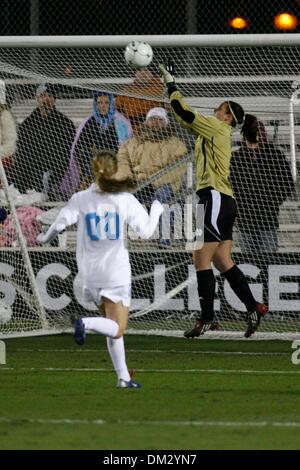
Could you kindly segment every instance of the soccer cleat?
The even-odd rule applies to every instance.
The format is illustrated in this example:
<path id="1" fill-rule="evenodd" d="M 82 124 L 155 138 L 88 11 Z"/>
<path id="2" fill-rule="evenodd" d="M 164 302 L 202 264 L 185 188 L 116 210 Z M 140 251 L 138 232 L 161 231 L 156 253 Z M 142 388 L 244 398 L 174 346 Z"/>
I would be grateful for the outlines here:
<path id="1" fill-rule="evenodd" d="M 130 380 L 128 381 L 122 380 L 124 379 L 119 379 L 117 385 L 118 388 L 141 388 L 141 384 L 137 383 L 133 380 L 135 374 L 135 370 L 129 370 Z"/>
<path id="2" fill-rule="evenodd" d="M 83 323 L 82 319 L 77 319 L 79 320 L 75 320 L 74 325 L 74 338 L 75 342 L 79 345 L 83 345 L 84 344 L 86 335 L 84 323 Z"/>
<path id="3" fill-rule="evenodd" d="M 221 328 L 220 324 L 217 319 L 216 319 L 212 321 L 210 329 L 212 331 L 220 330 Z"/>
<path id="4" fill-rule="evenodd" d="M 262 317 L 266 315 L 268 312 L 268 306 L 264 304 L 260 303 L 257 302 L 256 305 L 255 309 L 247 313 L 247 327 L 244 335 L 247 339 L 248 338 L 254 334 L 257 330 L 259 326 Z"/>
<path id="5" fill-rule="evenodd" d="M 206 331 L 219 329 L 219 325 L 217 321 L 214 319 L 213 321 L 209 322 L 203 321 L 205 320 L 199 319 L 201 320 L 198 320 L 193 328 L 184 332 L 184 336 L 187 338 L 191 338 L 198 337 L 201 335 L 203 335 Z"/>
<path id="6" fill-rule="evenodd" d="M 138 383 L 132 380 L 126 381 L 122 379 L 119 379 L 117 385 L 118 388 L 141 388 L 141 384 Z"/>

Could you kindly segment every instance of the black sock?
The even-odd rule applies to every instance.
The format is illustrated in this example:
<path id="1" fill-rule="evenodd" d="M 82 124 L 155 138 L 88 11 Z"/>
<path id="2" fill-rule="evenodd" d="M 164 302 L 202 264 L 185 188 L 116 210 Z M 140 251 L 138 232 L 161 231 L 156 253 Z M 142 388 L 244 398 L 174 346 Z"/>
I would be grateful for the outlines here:
<path id="1" fill-rule="evenodd" d="M 202 313 L 201 318 L 205 321 L 212 321 L 214 316 L 214 299 L 216 282 L 214 274 L 212 268 L 207 270 L 197 271 L 198 294 L 199 294 Z"/>
<path id="2" fill-rule="evenodd" d="M 256 302 L 249 287 L 248 282 L 245 276 L 241 270 L 235 265 L 231 269 L 221 274 L 229 283 L 232 289 L 241 301 L 245 304 L 247 311 L 251 311 L 255 308 Z"/>

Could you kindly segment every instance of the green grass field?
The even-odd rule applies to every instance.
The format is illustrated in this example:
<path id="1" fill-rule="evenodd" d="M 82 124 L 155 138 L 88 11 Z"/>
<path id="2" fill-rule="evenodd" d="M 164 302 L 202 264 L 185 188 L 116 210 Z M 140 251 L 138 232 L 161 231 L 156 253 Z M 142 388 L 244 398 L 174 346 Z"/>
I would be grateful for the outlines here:
<path id="1" fill-rule="evenodd" d="M 127 336 L 126 341 L 128 366 L 136 369 L 136 380 L 142 383 L 143 389 L 116 389 L 116 379 L 106 349 L 106 343 L 103 337 L 91 335 L 83 347 L 76 346 L 71 336 L 65 336 L 14 339 L 6 340 L 7 364 L 0 366 L 1 401 L 0 424 L 0 449 L 84 449 L 119 450 L 232 449 L 300 449 L 300 367 L 291 363 L 291 342 L 244 341 L 188 340 L 178 338 Z"/>

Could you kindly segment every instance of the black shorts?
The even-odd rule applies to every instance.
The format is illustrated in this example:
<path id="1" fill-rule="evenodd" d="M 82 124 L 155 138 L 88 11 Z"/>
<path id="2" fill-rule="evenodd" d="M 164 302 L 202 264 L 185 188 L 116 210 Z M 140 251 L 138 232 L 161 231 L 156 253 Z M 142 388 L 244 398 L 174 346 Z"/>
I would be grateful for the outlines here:
<path id="1" fill-rule="evenodd" d="M 205 188 L 196 192 L 199 198 L 198 204 L 204 204 L 204 242 L 219 242 L 227 240 L 232 240 L 233 227 L 237 211 L 237 207 L 235 199 L 228 195 L 219 192 L 212 188 Z"/>

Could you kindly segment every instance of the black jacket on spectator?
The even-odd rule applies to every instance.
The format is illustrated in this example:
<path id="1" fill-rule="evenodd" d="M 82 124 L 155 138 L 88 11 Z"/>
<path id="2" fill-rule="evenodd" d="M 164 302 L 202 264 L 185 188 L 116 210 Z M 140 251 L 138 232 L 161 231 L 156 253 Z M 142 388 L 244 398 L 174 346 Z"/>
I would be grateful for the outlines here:
<path id="1" fill-rule="evenodd" d="M 118 151 L 118 138 L 114 123 L 112 123 L 106 128 L 100 126 L 93 115 L 85 124 L 81 132 L 75 147 L 76 160 L 80 168 L 81 180 L 91 176 L 91 167 L 92 149 L 94 148 L 99 149 L 109 149 L 116 152 Z"/>
<path id="2" fill-rule="evenodd" d="M 24 193 L 28 189 L 33 189 L 39 192 L 48 192 L 50 199 L 57 199 L 57 189 L 62 178 L 66 170 L 70 156 L 70 151 L 75 135 L 75 127 L 72 121 L 62 113 L 54 108 L 45 119 L 37 107 L 24 121 L 19 127 L 18 134 L 17 148 L 13 165 L 9 174 L 9 182 L 14 184 L 20 192 Z"/>
<path id="3" fill-rule="evenodd" d="M 272 144 L 268 143 L 260 144 L 257 149 L 250 149 L 243 143 L 239 149 L 233 152 L 231 163 L 231 168 L 230 177 L 238 207 L 237 224 L 238 228 L 242 232 L 248 233 L 254 230 L 259 231 L 265 231 L 277 229 L 279 225 L 278 219 L 280 206 L 291 194 L 294 189 L 294 185 L 289 164 L 286 159 L 284 154 Z"/>

